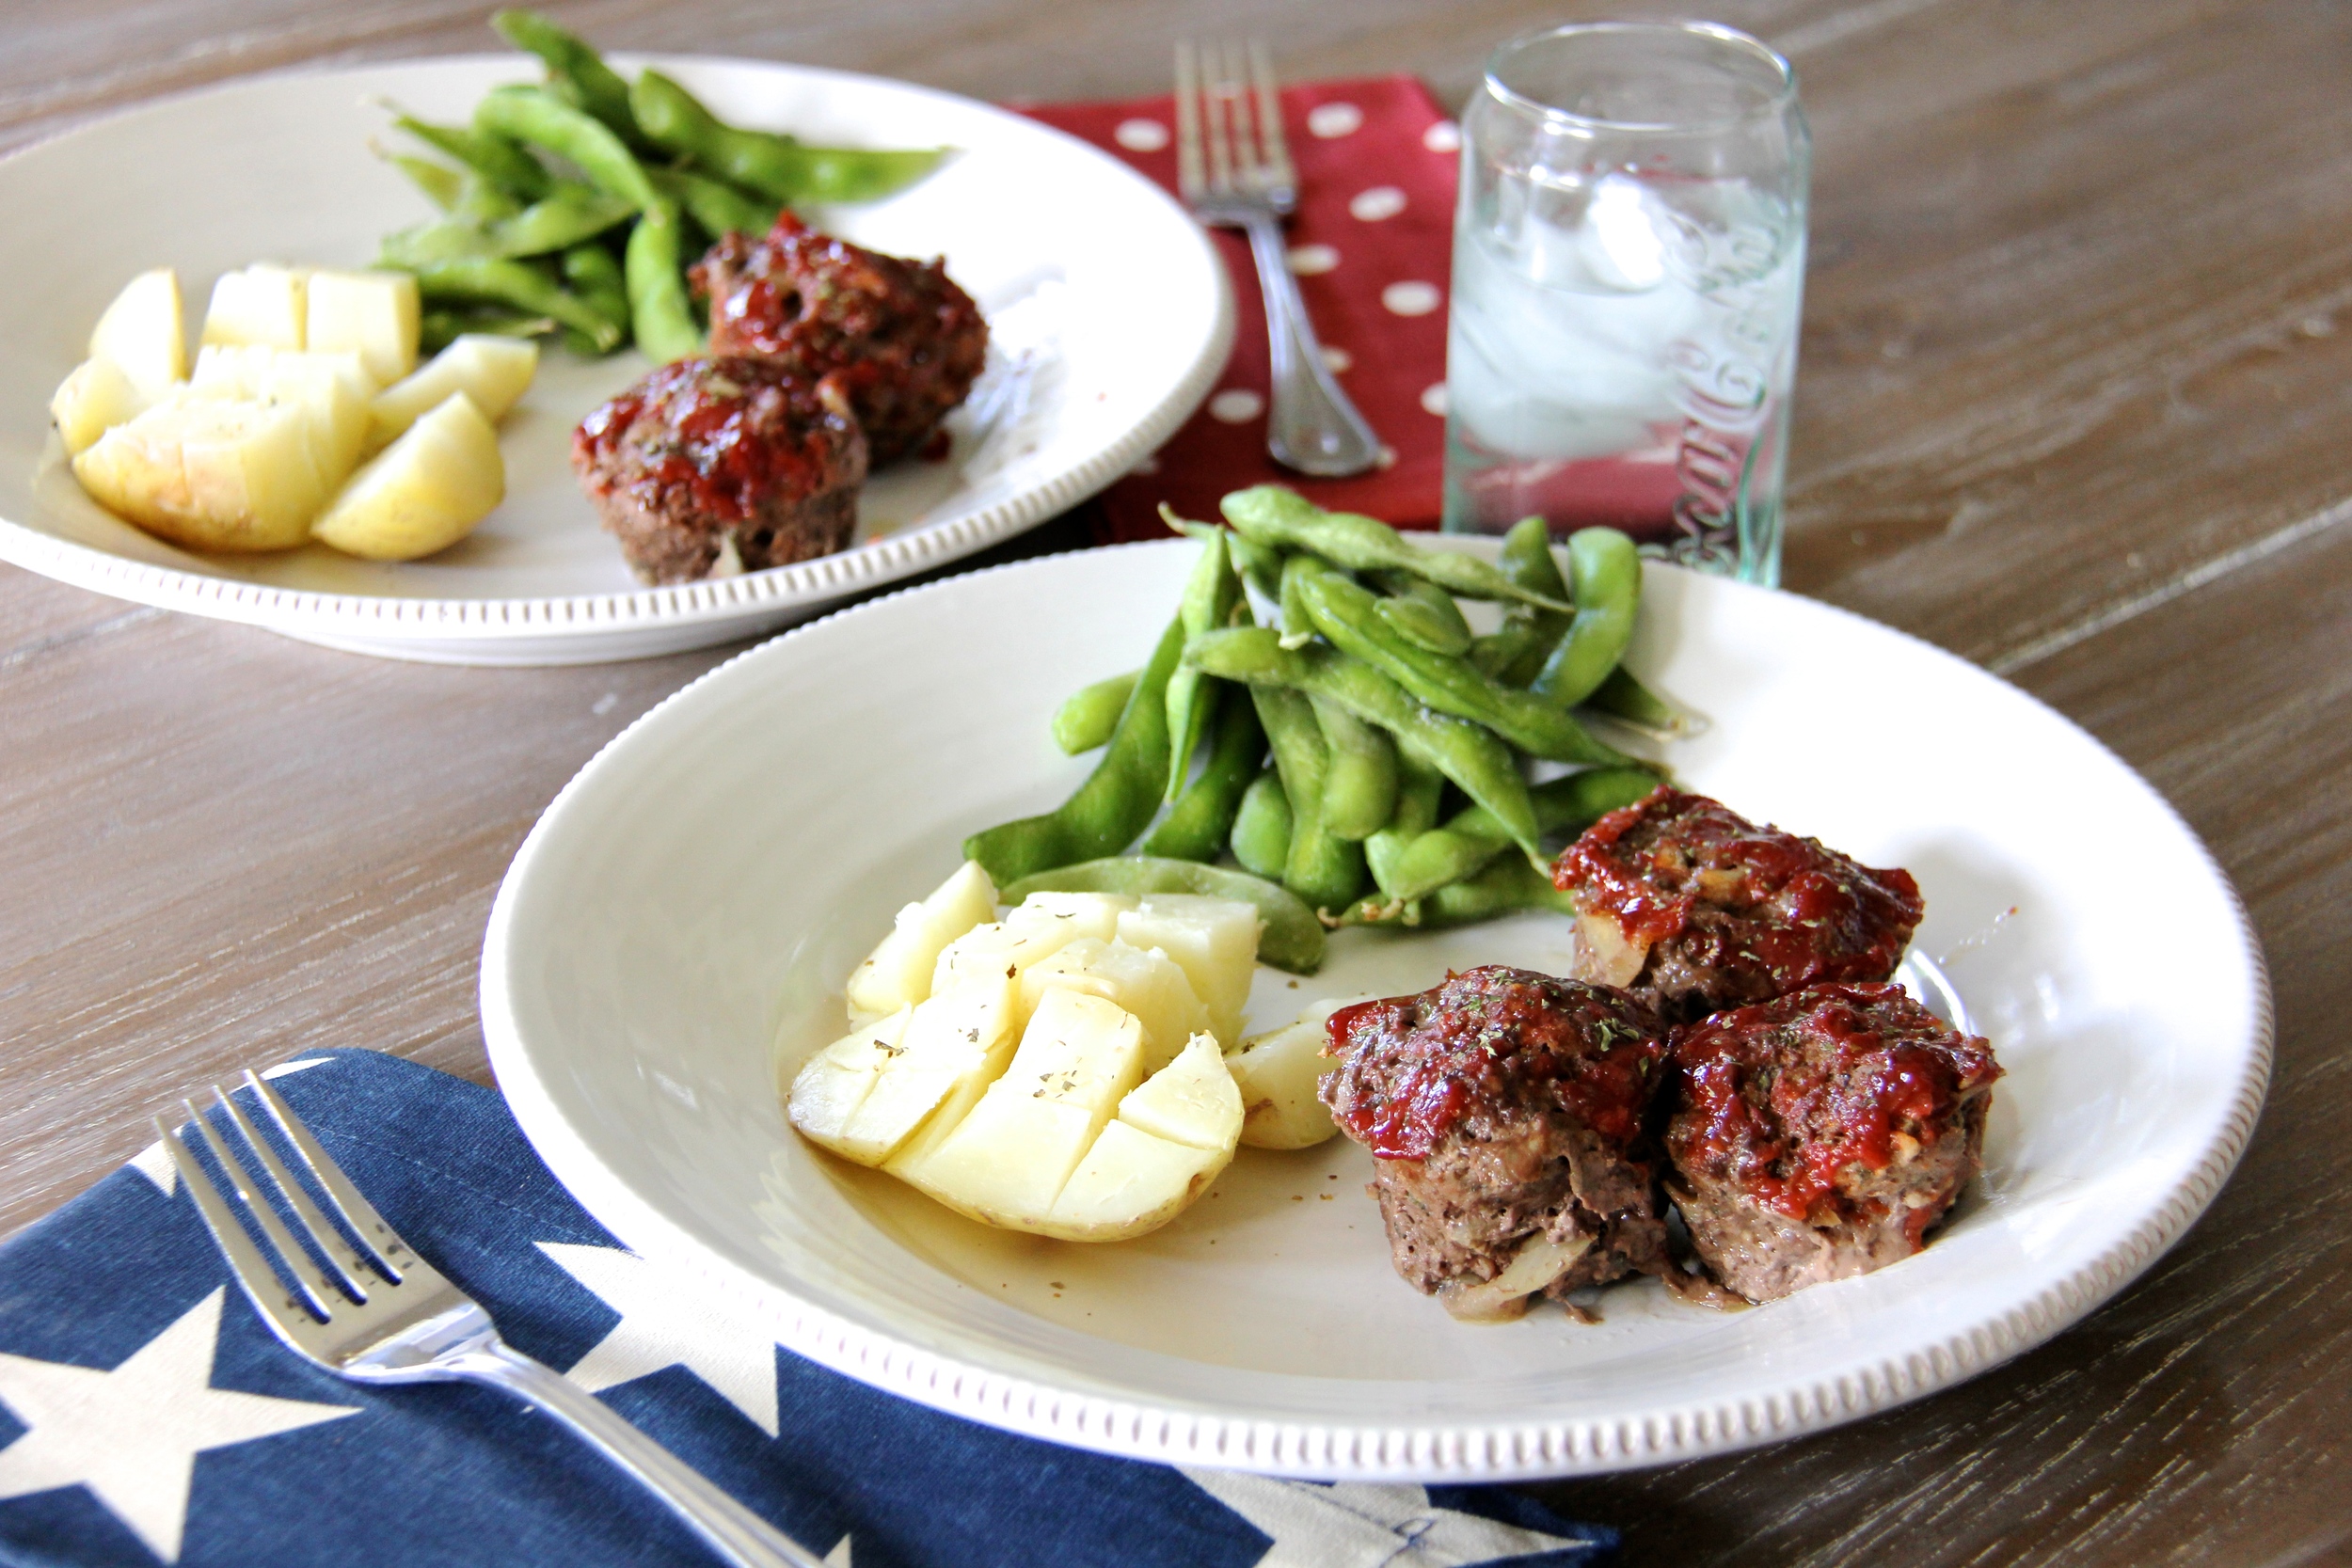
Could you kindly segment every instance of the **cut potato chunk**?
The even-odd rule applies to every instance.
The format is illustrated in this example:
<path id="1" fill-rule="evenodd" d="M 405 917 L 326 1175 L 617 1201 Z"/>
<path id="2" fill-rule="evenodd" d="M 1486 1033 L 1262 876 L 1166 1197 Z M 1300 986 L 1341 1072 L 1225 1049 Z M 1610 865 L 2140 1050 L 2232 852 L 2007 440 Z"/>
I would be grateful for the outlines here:
<path id="1" fill-rule="evenodd" d="M 373 397 L 368 450 L 381 449 L 406 430 L 416 420 L 456 391 L 464 391 L 489 420 L 500 421 L 531 386 L 537 365 L 538 346 L 529 340 L 469 334 L 457 337 L 430 362 Z"/>
<path id="2" fill-rule="evenodd" d="M 112 511 L 162 537 L 195 548 L 239 552 L 277 549 L 301 543 L 327 491 L 314 464 L 309 420 L 298 407 L 190 396 L 182 391 L 112 430 L 72 460 L 73 471 L 87 492 Z"/>
<path id="3" fill-rule="evenodd" d="M 103 313 L 89 340 L 88 356 L 117 365 L 147 398 L 152 400 L 187 376 L 188 366 L 183 302 L 176 272 L 167 267 L 141 274 L 127 285 Z"/>
<path id="4" fill-rule="evenodd" d="M 1137 909 L 1120 913 L 1117 929 L 1118 940 L 1133 947 L 1160 949 L 1184 970 L 1194 991 L 1208 1010 L 1209 1027 L 1227 1050 L 1239 1042 L 1242 1022 L 1255 972 L 1258 942 L 1263 925 L 1253 905 L 1235 901 L 1184 895 L 1155 895 L 1145 897 Z"/>
<path id="5" fill-rule="evenodd" d="M 811 1057 L 796 1075 L 788 1094 L 788 1114 L 794 1125 L 814 1141 L 835 1148 L 854 1115 L 866 1101 L 880 1072 L 903 1051 L 901 1044 L 914 1010 L 910 1006 L 845 1037 Z"/>
<path id="6" fill-rule="evenodd" d="M 122 369 L 111 360 L 92 357 L 76 368 L 58 388 L 50 404 L 51 414 L 69 456 L 77 455 L 90 447 L 108 430 L 127 422 L 146 408 L 148 401 Z"/>
<path id="7" fill-rule="evenodd" d="M 990 1223 L 1027 1229 L 1042 1219 L 1120 1101 L 1142 1076 L 1142 1037 L 1138 1022 L 1113 1004 L 1082 992 L 1056 988 L 1041 999 L 1003 1077 L 991 1085 L 956 1128 L 919 1159 L 893 1164 L 892 1171 L 958 1211 Z"/>
<path id="8" fill-rule="evenodd" d="M 199 338 L 201 345 L 249 345 L 297 352 L 306 348 L 306 272 L 261 262 L 238 271 L 224 274 L 215 281 Z"/>
<path id="9" fill-rule="evenodd" d="M 1260 1148 L 1293 1149 L 1311 1147 L 1332 1137 L 1337 1128 L 1316 1094 L 1322 1075 L 1335 1065 L 1321 1055 L 1327 1039 L 1327 1020 L 1344 1002 L 1327 1001 L 1311 1006 L 1293 1024 L 1251 1039 L 1227 1062 L 1246 1113 L 1238 1141 Z"/>
<path id="10" fill-rule="evenodd" d="M 379 561 L 408 561 L 436 552 L 462 539 L 504 499 L 504 467 L 493 428 L 461 391 L 421 419 L 405 435 L 354 474 L 310 531 L 321 541 L 349 553 Z"/>
<path id="11" fill-rule="evenodd" d="M 339 272 L 320 270 L 310 274 L 307 281 L 305 347 L 313 351 L 357 351 L 376 384 L 388 387 L 408 375 L 417 366 L 421 313 L 417 279 L 409 274 L 387 272 Z"/>
<path id="12" fill-rule="evenodd" d="M 981 972 L 1010 973 L 1015 976 L 1081 937 L 1107 941 L 1115 934 L 1118 915 L 1136 905 L 1136 900 L 1117 895 L 1049 893 L 1033 895 L 1001 921 L 977 927 L 947 944 L 941 954 L 931 982 L 934 991 L 953 983 L 958 976 Z"/>
<path id="13" fill-rule="evenodd" d="M 904 1005 L 920 1002 L 930 996 L 932 976 L 942 950 L 951 942 L 993 918 L 996 895 L 993 883 L 977 863 L 968 862 L 922 902 L 906 905 L 897 915 L 893 930 L 851 974 L 846 987 L 848 1007 L 855 1014 L 883 1014 Z"/>
<path id="14" fill-rule="evenodd" d="M 252 345 L 209 344 L 199 350 L 189 384 L 193 394 L 298 405 L 311 421 L 315 461 L 330 485 L 340 484 L 357 464 L 367 430 L 373 386 L 356 354 L 294 352 Z"/>
<path id="15" fill-rule="evenodd" d="M 1057 988 L 1085 991 L 1113 1003 L 1137 1019 L 1144 1032 L 1144 1069 L 1152 1072 L 1174 1059 L 1189 1038 L 1207 1027 L 1208 1017 L 1184 971 L 1163 952 L 1088 937 L 1077 939 L 1024 970 L 1019 977 L 1025 1012 L 1034 1012 L 1047 990 Z"/>
<path id="16" fill-rule="evenodd" d="M 1204 1032 L 1194 1035 L 1177 1057 L 1120 1101 L 1117 1120 L 1161 1138 L 1220 1154 L 1219 1165 L 1234 1149 L 1243 1125 L 1244 1108 L 1241 1096 L 1215 1037 Z"/>
<path id="17" fill-rule="evenodd" d="M 878 1164 L 898 1155 L 912 1141 L 928 1147 L 953 1127 L 1005 1069 L 1018 1037 L 1014 987 L 1009 979 L 983 976 L 915 1006 L 898 1053 L 888 1062 L 833 1145 L 848 1158 Z"/>
<path id="18" fill-rule="evenodd" d="M 1232 1159 L 1232 1147 L 1216 1151 L 1163 1139 L 1119 1119 L 1105 1126 L 1041 1223 L 1021 1227 L 1074 1242 L 1108 1242 L 1133 1239 L 1165 1225 L 1197 1197 Z"/>

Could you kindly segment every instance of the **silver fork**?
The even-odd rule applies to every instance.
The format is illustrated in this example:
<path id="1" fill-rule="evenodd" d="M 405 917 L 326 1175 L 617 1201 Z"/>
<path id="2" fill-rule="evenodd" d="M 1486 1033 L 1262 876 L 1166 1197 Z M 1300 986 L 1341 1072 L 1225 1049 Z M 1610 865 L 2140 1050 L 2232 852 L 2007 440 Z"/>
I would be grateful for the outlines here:
<path id="1" fill-rule="evenodd" d="M 212 1090 L 263 1174 L 236 1159 L 191 1101 L 183 1105 L 279 1265 L 258 1245 L 183 1139 L 158 1117 L 153 1123 L 215 1241 L 255 1309 L 289 1348 L 327 1371 L 366 1385 L 453 1381 L 485 1384 L 514 1393 L 562 1422 L 654 1493 L 726 1560 L 750 1568 L 824 1568 L 819 1559 L 781 1534 L 593 1397 L 502 1340 L 487 1312 L 410 1249 L 360 1194 L 271 1087 L 249 1070 L 244 1075 L 342 1227 L 330 1221 L 228 1093 Z M 275 1196 L 295 1214 L 315 1251 L 298 1244 L 272 1204 Z"/>
<path id="2" fill-rule="evenodd" d="M 1180 40 L 1175 51 L 1175 97 L 1181 195 L 1202 224 L 1245 230 L 1248 237 L 1266 309 L 1272 368 L 1268 450 L 1278 462 L 1310 475 L 1335 477 L 1359 473 L 1375 467 L 1380 451 L 1379 437 L 1335 383 L 1288 264 L 1282 219 L 1295 208 L 1295 177 L 1284 136 L 1278 87 L 1263 43 L 1251 40 L 1245 51 L 1229 40 L 1200 49 Z"/>

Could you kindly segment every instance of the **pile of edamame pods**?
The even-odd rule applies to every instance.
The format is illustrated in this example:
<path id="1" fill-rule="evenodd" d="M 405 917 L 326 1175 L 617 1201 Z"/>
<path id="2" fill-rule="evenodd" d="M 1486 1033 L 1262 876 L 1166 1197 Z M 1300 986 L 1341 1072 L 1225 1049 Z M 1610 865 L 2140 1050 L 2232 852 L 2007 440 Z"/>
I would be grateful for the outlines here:
<path id="1" fill-rule="evenodd" d="M 1261 956 L 1282 967 L 1320 945 L 1321 926 L 1454 926 L 1521 909 L 1568 907 L 1550 885 L 1545 846 L 1649 793 L 1661 771 L 1597 739 L 1575 716 L 1584 706 L 1665 736 L 1686 721 L 1621 666 L 1639 610 L 1641 564 L 1633 541 L 1613 529 L 1582 529 L 1568 540 L 1569 578 L 1563 578 L 1542 518 L 1527 518 L 1505 536 L 1498 562 L 1421 548 L 1376 518 L 1323 511 L 1286 488 L 1258 485 L 1222 499 L 1228 529 L 1165 516 L 1202 546 L 1175 615 L 1143 669 L 1080 689 L 1056 713 L 1051 733 L 1067 753 L 1103 750 L 1095 771 L 1059 809 L 975 833 L 964 848 L 1012 898 L 1040 888 L 1123 892 L 1187 891 L 1253 898 L 1269 923 Z M 1455 599 L 1500 601 L 1502 627 L 1474 637 Z M 1574 769 L 1532 784 L 1537 760 Z M 1274 609 L 1278 625 L 1259 626 L 1252 599 Z M 1230 853 L 1240 873 L 1216 865 Z"/>
<path id="2" fill-rule="evenodd" d="M 534 12 L 505 9 L 491 20 L 501 36 L 546 62 L 545 83 L 497 87 L 477 105 L 470 125 L 437 125 L 396 111 L 395 125 L 451 162 L 387 152 L 444 215 L 386 237 L 378 265 L 415 274 L 427 307 L 422 336 L 429 350 L 466 331 L 531 336 L 560 329 L 575 351 L 598 356 L 631 341 L 656 364 L 701 355 L 706 341 L 685 274 L 704 244 L 728 232 L 763 233 L 793 203 L 871 201 L 903 188 L 936 166 L 946 150 L 848 150 L 807 146 L 787 135 L 726 125 L 675 81 L 649 69 L 627 82 L 588 43 Z"/>

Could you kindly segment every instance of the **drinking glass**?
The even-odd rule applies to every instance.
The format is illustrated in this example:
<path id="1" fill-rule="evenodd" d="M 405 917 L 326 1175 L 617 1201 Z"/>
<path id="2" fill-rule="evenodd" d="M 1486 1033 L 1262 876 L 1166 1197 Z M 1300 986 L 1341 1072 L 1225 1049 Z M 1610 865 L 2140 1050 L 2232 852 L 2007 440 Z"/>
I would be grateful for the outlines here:
<path id="1" fill-rule="evenodd" d="M 1448 347 L 1445 528 L 1493 534 L 1535 513 L 1559 535 L 1594 523 L 1623 529 L 1651 555 L 1770 585 L 1779 579 L 1782 491 L 1804 264 L 1811 141 L 1789 63 L 1756 39 L 1713 24 L 1609 22 L 1566 25 L 1502 46 L 1465 116 Z"/>

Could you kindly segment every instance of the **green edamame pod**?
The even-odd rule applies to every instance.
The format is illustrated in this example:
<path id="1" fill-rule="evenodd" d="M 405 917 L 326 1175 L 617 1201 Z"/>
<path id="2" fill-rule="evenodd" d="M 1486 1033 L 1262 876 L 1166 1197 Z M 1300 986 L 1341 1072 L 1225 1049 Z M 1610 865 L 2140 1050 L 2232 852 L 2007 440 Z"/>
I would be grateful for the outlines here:
<path id="1" fill-rule="evenodd" d="M 523 203 L 537 199 L 552 188 L 554 178 L 523 146 L 506 136 L 476 127 L 445 126 L 424 121 L 404 112 L 395 114 L 395 126 L 464 165 L 499 191 Z"/>
<path id="2" fill-rule="evenodd" d="M 1621 663 L 1587 700 L 1588 705 L 1664 737 L 1676 738 L 1693 734 L 1703 727 L 1702 721 L 1650 690 Z"/>
<path id="3" fill-rule="evenodd" d="M 570 182 L 541 200 L 507 217 L 481 224 L 452 217 L 397 231 L 382 242 L 382 264 L 405 269 L 441 261 L 481 257 L 525 259 L 560 251 L 603 233 L 634 214 L 635 210 L 619 198 Z"/>
<path id="4" fill-rule="evenodd" d="M 453 300 L 511 307 L 534 316 L 548 317 L 580 332 L 605 350 L 618 345 L 621 331 L 595 309 L 559 285 L 541 264 L 505 258 L 469 258 L 414 267 L 421 293 L 428 300 Z"/>
<path id="5" fill-rule="evenodd" d="M 565 103 L 591 115 L 626 142 L 644 148 L 647 145 L 631 114 L 628 85 L 587 42 L 535 11 L 509 8 L 493 14 L 490 25 L 515 45 L 539 56 L 549 70 L 549 87 Z"/>
<path id="6" fill-rule="evenodd" d="M 1570 536 L 1569 546 L 1573 588 L 1579 609 L 1571 626 L 1531 684 L 1529 690 L 1565 708 L 1584 701 L 1619 663 L 1629 641 L 1637 616 L 1643 570 L 1636 546 L 1626 534 L 1610 528 L 1586 528 Z"/>
<path id="7" fill-rule="evenodd" d="M 1499 859 L 1474 877 L 1443 888 L 1420 902 L 1422 927 L 1433 929 L 1470 924 L 1525 910 L 1539 909 L 1572 915 L 1577 912 L 1573 895 L 1557 892 L 1547 876 L 1520 858 L 1505 856 Z"/>
<path id="8" fill-rule="evenodd" d="M 1119 853 L 1146 829 L 1158 807 L 1168 762 L 1165 689 L 1185 644 L 1182 624 L 1172 620 L 1139 676 L 1101 760 L 1087 780 L 1054 812 L 1000 824 L 968 837 L 962 848 L 966 859 L 978 862 L 1000 890 L 1036 873 Z"/>
<path id="9" fill-rule="evenodd" d="M 1475 802 L 1487 806 L 1508 828 L 1512 838 L 1532 859 L 1540 855 L 1539 835 L 1526 784 L 1508 747 L 1486 727 L 1427 709 L 1392 680 L 1370 665 L 1323 646 L 1284 651 L 1272 630 L 1245 626 L 1208 634 L 1188 642 L 1184 658 L 1225 679 L 1249 682 L 1255 694 L 1276 688 L 1330 698 L 1390 732 L 1401 749 L 1447 776 Z M 1295 815 L 1303 809 L 1286 774 Z"/>
<path id="10" fill-rule="evenodd" d="M 1310 698 L 1327 746 L 1328 760 L 1323 800 L 1323 822 L 1327 832 L 1343 840 L 1363 841 L 1388 824 L 1393 815 L 1397 788 L 1397 749 L 1383 731 L 1328 698 Z"/>
<path id="11" fill-rule="evenodd" d="M 641 212 L 649 211 L 662 200 L 641 164 L 617 134 L 597 119 L 541 89 L 491 92 L 479 101 L 474 113 L 475 129 L 541 149 L 576 166 L 595 187 L 621 198 Z"/>
<path id="12" fill-rule="evenodd" d="M 1486 808 L 1474 805 L 1457 814 L 1444 825 L 1419 835 L 1397 859 L 1384 889 L 1396 898 L 1422 898 L 1450 884 L 1471 876 L 1511 847 L 1510 835 Z M 1641 768 L 1593 768 L 1534 786 L 1529 792 L 1540 831 L 1548 835 L 1579 833 L 1608 812 L 1642 800 L 1658 787 L 1657 776 Z"/>
<path id="13" fill-rule="evenodd" d="M 1502 628 L 1496 635 L 1509 644 L 1509 652 L 1492 665 L 1480 665 L 1502 684 L 1518 689 L 1529 686 L 1572 625 L 1573 617 L 1550 610 L 1515 605 L 1506 612 Z M 1548 526 L 1540 515 L 1524 518 L 1505 534 L 1498 563 L 1516 583 L 1547 596 L 1565 599 L 1573 597 L 1552 552 Z"/>
<path id="14" fill-rule="evenodd" d="M 1292 812 L 1293 825 L 1282 881 L 1316 910 L 1343 908 L 1357 895 L 1364 874 L 1360 846 L 1331 834 L 1324 821 L 1324 793 L 1328 772 L 1328 753 L 1310 701 L 1302 692 L 1280 686 L 1252 686 L 1250 694 L 1266 735 Z M 1237 634 L 1230 631 L 1210 633 L 1193 640 L 1194 644 Z M 1259 628 L 1241 628 L 1256 635 Z"/>
<path id="15" fill-rule="evenodd" d="M 642 214 L 628 235 L 624 268 L 630 316 L 637 348 L 657 365 L 703 355 L 707 340 L 693 315 L 683 275 L 683 216 L 666 198 L 657 198 Z"/>
<path id="16" fill-rule="evenodd" d="M 1180 667 L 1170 679 L 1167 690 L 1170 741 L 1170 765 L 1166 795 L 1172 802 L 1182 792 L 1215 704 L 1215 688 L 1208 678 L 1196 669 Z M 1240 595 L 1240 585 L 1228 564 L 1222 531 L 1202 540 L 1201 550 L 1180 599 L 1179 619 L 1188 637 L 1226 625 Z"/>
<path id="17" fill-rule="evenodd" d="M 1253 903 L 1263 925 L 1257 952 L 1258 960 L 1291 973 L 1311 974 L 1321 964 L 1325 949 L 1324 927 L 1312 911 L 1288 891 L 1268 879 L 1192 861 L 1145 856 L 1125 856 L 1081 863 L 1030 876 L 1002 888 L 1001 897 L 1015 905 L 1036 892 L 1090 892 L 1137 896 L 1170 893 Z"/>
<path id="18" fill-rule="evenodd" d="M 564 281 L 575 293 L 624 332 L 628 326 L 628 308 L 625 281 L 620 265 L 603 243 L 589 243 L 566 248 L 560 261 Z"/>
<path id="19" fill-rule="evenodd" d="M 866 150 L 808 147 L 789 137 L 726 125 L 680 85 L 658 71 L 646 70 L 629 88 L 629 103 L 637 124 L 659 148 L 694 161 L 736 185 L 781 203 L 865 201 L 891 194 L 929 173 L 946 154 L 946 149 Z"/>
<path id="20" fill-rule="evenodd" d="M 685 169 L 653 166 L 646 171 L 656 187 L 677 203 L 697 226 L 715 238 L 736 231 L 756 237 L 773 227 L 780 209 L 776 204 L 744 193 L 723 181 Z"/>
<path id="21" fill-rule="evenodd" d="M 1229 494 L 1219 507 L 1237 531 L 1270 549 L 1310 551 L 1346 570 L 1399 570 L 1422 578 L 1463 597 L 1525 602 L 1562 611 L 1572 611 L 1573 605 L 1523 590 L 1495 565 L 1470 555 L 1425 550 L 1412 545 L 1387 524 L 1361 515 L 1324 512 L 1290 489 L 1263 484 Z"/>
<path id="22" fill-rule="evenodd" d="M 1140 672 L 1129 672 L 1092 683 L 1073 693 L 1057 708 L 1050 728 L 1055 744 L 1067 755 L 1077 755 L 1104 745 L 1110 739 L 1137 682 Z"/>
<path id="23" fill-rule="evenodd" d="M 552 317 L 511 310 L 459 310 L 438 308 L 421 310 L 420 321 L 420 347 L 426 354 L 437 353 L 464 335 L 481 334 L 531 339 L 557 331 L 559 325 Z"/>
<path id="24" fill-rule="evenodd" d="M 1277 771 L 1270 768 L 1260 773 L 1246 789 L 1231 832 L 1231 846 L 1237 861 L 1253 874 L 1279 881 L 1287 862 L 1294 825 L 1293 813 Z"/>
<path id="25" fill-rule="evenodd" d="M 1375 601 L 1375 610 L 1396 634 L 1424 648 L 1452 657 L 1468 654 L 1472 641 L 1470 629 L 1450 594 L 1435 585 L 1403 573 L 1373 573 L 1373 582 L 1385 596 Z"/>
<path id="26" fill-rule="evenodd" d="M 1263 731 L 1246 690 L 1217 683 L 1215 736 L 1205 768 L 1141 846 L 1144 855 L 1200 861 L 1216 860 L 1232 835 L 1244 795 L 1254 780 L 1266 751 Z"/>
<path id="27" fill-rule="evenodd" d="M 1431 708 L 1483 725 L 1532 755 L 1563 762 L 1594 765 L 1628 765 L 1633 760 L 1595 739 L 1561 709 L 1538 697 L 1502 686 L 1466 661 L 1432 652 L 1395 636 L 1377 616 L 1375 596 L 1335 569 L 1311 556 L 1298 555 L 1285 563 L 1285 587 L 1293 582 L 1316 628 L 1342 651 L 1375 668 Z"/>
<path id="28" fill-rule="evenodd" d="M 1317 629 L 1301 594 L 1301 572 L 1320 564 L 1303 554 L 1286 559 L 1281 565 L 1278 602 L 1280 620 L 1280 644 L 1286 649 L 1296 649 L 1312 641 Z"/>
<path id="29" fill-rule="evenodd" d="M 378 155 L 397 168 L 437 208 L 445 213 L 453 212 L 466 197 L 468 179 L 465 172 L 433 161 L 378 149 Z"/>
<path id="30" fill-rule="evenodd" d="M 1445 783 L 1444 775 L 1409 752 L 1400 751 L 1398 758 L 1398 784 L 1395 808 L 1388 824 L 1365 840 L 1367 865 L 1378 889 L 1390 898 L 1395 897 L 1395 868 L 1407 847 L 1435 825 Z"/>

